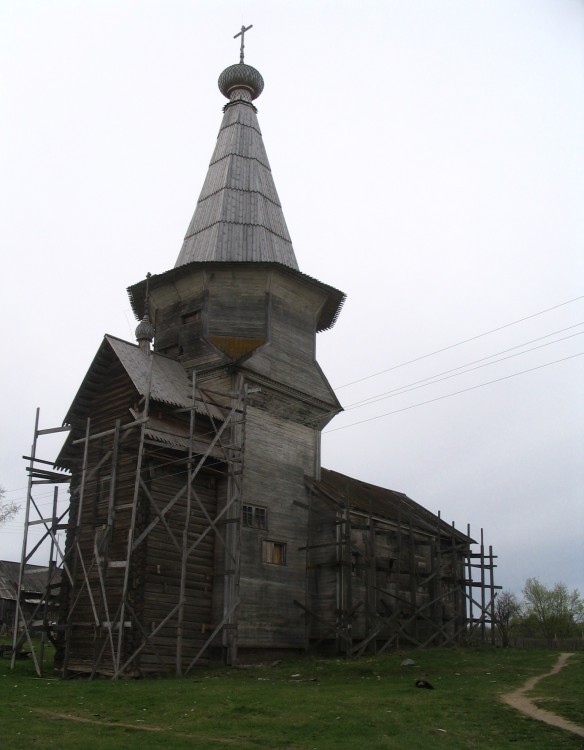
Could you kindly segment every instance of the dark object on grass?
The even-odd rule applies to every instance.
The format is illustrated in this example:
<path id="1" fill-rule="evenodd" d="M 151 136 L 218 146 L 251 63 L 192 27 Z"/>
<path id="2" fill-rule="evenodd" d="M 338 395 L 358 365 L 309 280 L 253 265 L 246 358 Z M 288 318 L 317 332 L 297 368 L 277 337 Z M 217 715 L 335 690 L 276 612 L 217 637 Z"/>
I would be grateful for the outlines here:
<path id="1" fill-rule="evenodd" d="M 415 683 L 415 687 L 419 688 L 434 689 L 432 685 L 430 683 L 423 679 L 417 679 Z"/>
<path id="2" fill-rule="evenodd" d="M 11 657 L 13 653 L 13 645 L 0 645 L 0 657 L 6 656 Z M 15 653 L 15 658 L 22 659 L 26 658 L 30 655 L 30 651 L 17 650 Z"/>

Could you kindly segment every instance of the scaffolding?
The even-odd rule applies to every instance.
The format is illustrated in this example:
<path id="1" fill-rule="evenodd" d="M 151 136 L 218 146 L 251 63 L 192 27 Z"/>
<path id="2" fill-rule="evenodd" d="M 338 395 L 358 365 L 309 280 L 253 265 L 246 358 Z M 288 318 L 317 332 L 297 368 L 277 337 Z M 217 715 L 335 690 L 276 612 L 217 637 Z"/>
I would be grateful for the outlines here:
<path id="1" fill-rule="evenodd" d="M 12 670 L 22 645 L 26 641 L 32 657 L 37 675 L 41 677 L 47 639 L 52 637 L 52 624 L 50 618 L 54 613 L 60 586 L 61 572 L 68 573 L 65 561 L 65 555 L 57 534 L 66 528 L 66 520 L 69 510 L 68 506 L 63 510 L 59 510 L 59 490 L 67 486 L 70 480 L 69 474 L 53 470 L 53 462 L 41 459 L 37 455 L 40 437 L 69 432 L 69 427 L 40 428 L 40 409 L 37 407 L 30 455 L 22 457 L 28 461 L 27 470 L 28 475 L 23 540 L 16 596 L 16 604 L 11 661 Z M 49 551 L 45 591 L 32 608 L 25 608 L 26 591 L 24 585 L 24 577 L 26 566 L 34 555 L 47 541 L 49 545 Z M 52 504 L 52 514 L 48 516 L 42 512 L 42 504 L 37 495 L 39 486 L 44 487 L 54 486 Z M 42 530 L 41 538 L 34 543 L 30 543 L 31 529 L 39 526 Z M 38 655 L 35 649 L 32 637 L 40 632 L 40 646 Z"/>
<path id="2" fill-rule="evenodd" d="M 336 539 L 324 543 L 309 536 L 307 546 L 307 570 L 321 570 L 325 567 L 336 572 L 336 605 L 334 611 L 324 611 L 318 602 L 319 597 L 307 589 L 306 602 L 294 601 L 306 614 L 306 649 L 317 649 L 325 642 L 334 641 L 334 650 L 348 658 L 368 652 L 379 654 L 390 648 L 409 647 L 447 646 L 475 643 L 495 645 L 495 596 L 500 587 L 495 585 L 496 558 L 491 547 L 485 548 L 482 528 L 478 545 L 472 538 L 469 525 L 466 535 L 460 534 L 452 522 L 450 534 L 438 515 L 434 533 L 423 535 L 417 532 L 413 512 L 399 513 L 393 521 L 360 512 L 351 506 L 347 491 L 344 507 L 336 512 Z M 393 540 L 392 557 L 380 559 L 378 538 L 390 534 Z M 322 562 L 323 548 L 334 548 L 326 562 Z M 360 534 L 360 544 L 355 544 L 355 534 Z M 401 590 L 405 579 L 408 590 Z M 313 492 L 309 513 L 313 510 Z M 380 571 L 385 582 L 379 583 Z"/>
<path id="3" fill-rule="evenodd" d="M 105 674 L 114 678 L 139 674 L 138 656 L 149 647 L 158 659 L 160 672 L 169 673 L 168 654 L 162 655 L 155 644 L 157 634 L 170 626 L 174 632 L 174 673 L 185 675 L 219 642 L 228 663 L 236 663 L 238 646 L 236 610 L 239 604 L 239 546 L 247 388 L 241 381 L 238 391 L 226 395 L 198 387 L 194 371 L 191 380 L 192 406 L 175 410 L 175 416 L 188 416 L 188 437 L 164 434 L 164 446 L 157 437 L 156 418 L 151 416 L 148 392 L 143 401 L 143 407 L 131 423 L 122 425 L 119 418 L 112 429 L 94 432 L 88 417 L 84 437 L 73 442 L 84 450 L 79 485 L 70 487 L 67 507 L 58 513 L 58 485 L 55 489 L 52 518 L 43 518 L 33 494 L 34 485 L 72 483 L 69 475 L 51 468 L 55 463 L 37 458 L 37 442 L 41 435 L 69 431 L 69 427 L 39 430 L 39 409 L 36 418 L 32 450 L 28 465 L 29 481 L 14 633 L 12 668 L 17 651 L 26 640 L 33 656 L 36 674 L 42 675 L 46 639 L 56 644 L 64 676 L 76 672 L 71 646 L 74 633 L 87 631 L 93 644 L 91 662 L 86 665 L 89 678 Z M 197 550 L 206 540 L 222 550 L 223 588 L 222 613 L 195 653 L 186 655 L 187 572 Z M 154 628 L 141 620 L 135 596 L 135 574 L 146 544 L 153 531 L 163 529 L 168 543 L 180 559 L 180 580 L 166 615 Z M 21 606 L 25 565 L 48 537 L 50 541 L 50 560 L 45 593 L 31 615 Z M 177 470 L 173 476 L 184 476 L 183 484 L 173 496 L 162 500 L 150 490 L 148 457 L 154 451 L 171 453 Z M 87 499 L 99 473 L 106 466 L 108 477 L 107 517 L 105 523 L 95 527 L 93 538 L 89 544 L 87 524 L 83 522 Z M 196 479 L 211 464 L 227 481 L 226 498 L 211 512 L 196 490 Z M 130 502 L 120 502 L 118 487 L 122 450 L 132 444 L 135 451 Z M 29 527 L 43 523 L 44 537 L 29 550 Z M 58 602 L 65 611 L 56 623 L 49 620 L 47 614 Z M 204 446 L 195 431 L 196 421 L 203 419 L 207 433 Z M 139 523 L 140 508 L 146 503 L 150 520 L 146 525 Z M 56 531 L 67 529 L 66 549 L 59 544 Z M 41 632 L 41 649 L 37 656 L 31 637 Z M 205 520 L 194 536 L 191 520 L 196 516 Z M 124 546 L 110 544 L 114 538 L 119 541 L 121 533 L 125 536 Z M 116 528 L 122 515 L 126 517 L 123 528 Z M 85 604 L 90 608 L 91 620 L 86 619 Z M 130 638 L 130 633 L 139 631 L 139 637 Z"/>
<path id="4" fill-rule="evenodd" d="M 70 432 L 67 426 L 40 430 L 37 408 L 31 453 L 27 459 L 28 488 L 11 666 L 24 642 L 28 642 L 37 675 L 42 676 L 47 639 L 55 645 L 63 674 L 105 675 L 114 679 L 156 672 L 183 675 L 220 653 L 227 664 L 237 664 L 242 489 L 247 401 L 247 388 L 241 375 L 230 393 L 209 390 L 192 372 L 189 406 L 169 409 L 166 427 L 175 420 L 187 428 L 161 433 L 162 417 L 152 409 L 148 391 L 127 425 L 118 419 L 110 430 L 94 429 L 88 417 L 82 437 L 68 439 L 82 458 L 71 483 L 71 475 L 54 468 L 55 463 L 38 457 L 38 442 L 45 435 Z M 418 515 L 405 505 L 393 519 L 367 512 L 351 503 L 348 488 L 344 499 L 331 514 L 331 541 L 320 540 L 311 519 L 315 511 L 315 491 L 309 490 L 306 547 L 306 599 L 294 602 L 305 612 L 307 650 L 331 641 L 346 658 L 402 647 L 494 642 L 495 560 L 492 547 L 485 548 L 482 529 L 479 544 L 472 540 L 470 526 L 465 534 L 424 510 L 425 530 L 421 532 Z M 144 569 L 153 563 L 147 545 L 154 538 L 162 541 L 175 563 L 164 601 L 164 616 L 154 622 L 145 619 L 139 593 Z M 196 640 L 193 635 L 192 575 L 207 575 L 197 556 L 199 549 L 212 547 L 212 570 L 206 608 L 213 614 L 203 621 Z M 24 570 L 44 542 L 50 545 L 45 591 L 32 608 L 25 605 Z M 320 565 L 326 565 L 334 581 L 328 591 L 325 605 L 311 594 L 311 574 Z M 201 478 L 215 472 L 225 489 L 210 502 L 201 495 Z M 45 517 L 34 492 L 53 485 L 52 513 Z M 88 523 L 90 505 L 99 505 L 99 523 Z M 31 544 L 29 530 L 37 526 L 43 529 L 42 539 Z M 324 548 L 329 550 L 326 564 L 314 561 Z M 32 638 L 40 634 L 40 650 L 36 652 Z M 58 533 L 67 530 L 66 546 L 62 545 Z M 63 487 L 68 488 L 67 500 L 63 502 Z"/>

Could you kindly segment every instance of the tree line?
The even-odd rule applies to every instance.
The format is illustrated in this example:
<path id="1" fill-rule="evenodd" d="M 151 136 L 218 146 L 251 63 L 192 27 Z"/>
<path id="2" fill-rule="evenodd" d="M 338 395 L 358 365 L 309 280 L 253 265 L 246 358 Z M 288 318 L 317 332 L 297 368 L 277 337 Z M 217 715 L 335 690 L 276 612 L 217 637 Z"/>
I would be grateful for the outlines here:
<path id="1" fill-rule="evenodd" d="M 536 578 L 528 578 L 524 586 L 522 599 L 510 591 L 501 591 L 495 599 L 495 622 L 503 646 L 508 646 L 512 637 L 536 638 L 549 640 L 565 638 L 584 637 L 584 601 L 577 589 L 570 591 L 564 583 L 557 583 L 552 587 L 547 587 Z"/>

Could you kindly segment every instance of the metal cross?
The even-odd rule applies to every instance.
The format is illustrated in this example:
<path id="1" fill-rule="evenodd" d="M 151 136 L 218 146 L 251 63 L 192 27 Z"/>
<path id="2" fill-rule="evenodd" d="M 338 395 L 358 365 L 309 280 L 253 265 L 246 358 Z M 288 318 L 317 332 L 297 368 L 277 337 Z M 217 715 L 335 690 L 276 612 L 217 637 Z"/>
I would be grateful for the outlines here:
<path id="1" fill-rule="evenodd" d="M 244 63 L 244 36 L 247 31 L 253 27 L 253 25 L 246 27 L 242 25 L 240 32 L 234 35 L 234 39 L 241 36 L 240 57 L 240 63 Z"/>

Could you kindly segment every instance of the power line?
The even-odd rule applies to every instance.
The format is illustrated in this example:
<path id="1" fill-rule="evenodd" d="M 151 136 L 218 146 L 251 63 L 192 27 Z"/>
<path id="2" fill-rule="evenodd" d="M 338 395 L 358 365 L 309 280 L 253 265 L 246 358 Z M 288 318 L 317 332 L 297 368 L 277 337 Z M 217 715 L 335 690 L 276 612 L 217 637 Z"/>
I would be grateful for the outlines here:
<path id="1" fill-rule="evenodd" d="M 574 298 L 477 335 L 375 373 L 355 380 L 338 387 L 338 390 L 419 361 L 478 339 L 575 302 L 584 299 L 584 295 Z M 423 383 L 430 381 L 427 385 L 440 382 L 446 379 L 440 377 L 468 366 L 513 350 L 583 324 L 578 323 L 557 331 L 474 361 L 398 388 L 349 405 L 347 410 L 374 403 L 394 394 L 398 395 L 414 390 Z M 581 355 L 577 354 L 572 356 L 513 374 L 433 399 L 337 428 L 326 430 L 324 434 L 360 424 L 413 408 L 427 404 L 469 391 L 558 363 Z M 4 489 L 5 493 L 26 491 L 27 487 L 11 489 Z M 309 420 L 302 424 L 310 424 L 326 415 L 321 415 L 317 418 Z M 457 374 L 464 374 L 480 368 L 467 369 Z M 51 497 L 53 492 L 39 495 L 41 497 Z M 512 357 L 507 357 L 487 364 L 493 364 Z M 168 476 L 174 476 L 185 472 L 181 471 Z M 185 459 L 176 459 L 177 463 Z M 571 336 L 558 340 L 563 341 Z M 120 480 L 126 475 L 120 475 Z M 541 347 L 535 347 L 532 351 Z M 526 352 L 520 352 L 517 356 Z"/>
<path id="2" fill-rule="evenodd" d="M 425 401 L 372 417 L 339 427 L 324 431 L 325 434 L 345 429 L 375 420 L 439 401 L 489 385 L 516 377 L 531 372 L 584 355 L 584 351 L 576 354 L 525 370 L 470 387 Z"/>
<path id="3" fill-rule="evenodd" d="M 578 301 L 584 299 L 584 295 L 575 298 L 545 309 L 522 318 L 474 336 L 412 359 L 377 372 L 349 382 L 335 388 L 337 391 L 349 386 L 378 376 L 385 373 L 414 363 L 473 341 L 492 334 L 551 311 Z"/>
<path id="4" fill-rule="evenodd" d="M 579 332 L 562 338 L 536 346 L 514 354 L 487 362 L 483 361 L 498 355 L 492 355 L 444 372 L 429 377 L 362 400 L 346 407 L 345 411 L 351 410 L 363 407 L 386 399 L 395 397 L 415 390 L 433 385 L 458 376 L 467 374 L 483 368 L 489 366 L 556 344 L 577 336 L 583 335 L 584 332 Z M 504 351 L 509 351 L 528 345 L 522 344 Z M 484 362 L 475 367 L 469 367 L 476 362 Z M 534 341 L 540 340 L 546 336 L 539 339 L 535 339 Z"/>

